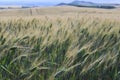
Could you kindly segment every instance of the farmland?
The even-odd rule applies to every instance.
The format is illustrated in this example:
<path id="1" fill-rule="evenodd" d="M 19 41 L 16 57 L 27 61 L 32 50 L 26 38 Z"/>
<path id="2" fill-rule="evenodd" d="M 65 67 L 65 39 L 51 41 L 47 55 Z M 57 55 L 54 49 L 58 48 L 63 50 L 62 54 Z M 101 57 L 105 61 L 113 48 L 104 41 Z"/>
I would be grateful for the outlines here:
<path id="1" fill-rule="evenodd" d="M 86 8 L 82 8 L 66 6 L 61 6 L 63 7 L 57 6 L 59 7 L 39 8 L 16 9 L 0 10 L 0 80 L 119 80 L 120 78 L 120 8 L 113 9 L 107 10 L 109 9 Z"/>

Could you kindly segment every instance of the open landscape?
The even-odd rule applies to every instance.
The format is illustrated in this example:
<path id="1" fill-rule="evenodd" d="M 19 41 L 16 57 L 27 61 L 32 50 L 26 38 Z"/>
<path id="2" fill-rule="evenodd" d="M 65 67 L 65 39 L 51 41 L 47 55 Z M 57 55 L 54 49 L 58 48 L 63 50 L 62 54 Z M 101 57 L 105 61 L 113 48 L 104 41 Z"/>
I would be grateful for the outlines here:
<path id="1" fill-rule="evenodd" d="M 24 8 L 6 9 L 0 9 L 0 80 L 120 80 L 120 9 L 119 7 L 112 9 L 89 8 L 83 7 L 79 7 L 69 6 L 63 5 L 65 6 L 43 7 Z"/>

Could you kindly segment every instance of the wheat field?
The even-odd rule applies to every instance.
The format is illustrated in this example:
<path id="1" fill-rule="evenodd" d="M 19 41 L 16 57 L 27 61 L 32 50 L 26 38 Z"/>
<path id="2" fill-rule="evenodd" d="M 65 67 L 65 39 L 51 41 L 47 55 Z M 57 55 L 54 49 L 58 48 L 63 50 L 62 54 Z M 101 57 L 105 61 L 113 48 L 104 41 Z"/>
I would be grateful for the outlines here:
<path id="1" fill-rule="evenodd" d="M 119 9 L 113 9 L 109 10 L 105 9 L 80 8 L 74 7 L 65 6 L 61 7 L 39 8 L 20 9 L 8 10 L 0 10 L 0 80 L 120 80 L 120 17 L 119 13 L 120 13 Z"/>

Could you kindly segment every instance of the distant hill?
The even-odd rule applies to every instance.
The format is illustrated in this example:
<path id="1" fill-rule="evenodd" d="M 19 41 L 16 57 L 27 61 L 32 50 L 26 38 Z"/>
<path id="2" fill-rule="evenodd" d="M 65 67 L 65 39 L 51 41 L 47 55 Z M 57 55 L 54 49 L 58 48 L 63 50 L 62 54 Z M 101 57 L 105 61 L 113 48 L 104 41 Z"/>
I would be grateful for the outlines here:
<path id="1" fill-rule="evenodd" d="M 63 5 L 69 5 L 66 3 L 61 3 L 57 4 L 58 6 Z"/>
<path id="2" fill-rule="evenodd" d="M 19 9 L 23 7 L 21 6 L 13 6 L 9 5 L 7 6 L 0 6 L 0 9 Z"/>
<path id="3" fill-rule="evenodd" d="M 91 2 L 81 1 L 76 0 L 70 3 L 62 3 L 58 4 L 58 6 L 67 5 L 72 6 L 83 7 L 87 7 L 96 8 L 100 8 L 111 9 L 116 8 L 116 4 L 109 4 L 95 3 Z M 117 5 L 118 5 L 118 4 L 117 3 Z"/>

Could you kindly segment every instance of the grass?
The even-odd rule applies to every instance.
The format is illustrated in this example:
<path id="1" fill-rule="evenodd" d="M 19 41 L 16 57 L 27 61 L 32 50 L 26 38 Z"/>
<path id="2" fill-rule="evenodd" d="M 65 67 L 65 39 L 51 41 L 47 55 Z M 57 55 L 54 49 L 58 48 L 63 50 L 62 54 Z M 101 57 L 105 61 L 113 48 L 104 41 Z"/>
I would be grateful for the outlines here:
<path id="1" fill-rule="evenodd" d="M 84 17 L 78 15 L 76 16 L 72 16 L 60 17 L 56 16 L 56 18 L 45 16 L 47 17 L 31 18 L 10 18 L 1 19 L 0 22 L 0 79 L 5 80 L 119 80 L 120 78 L 120 25 L 120 21 L 110 18 L 92 17 L 88 16 Z"/>

